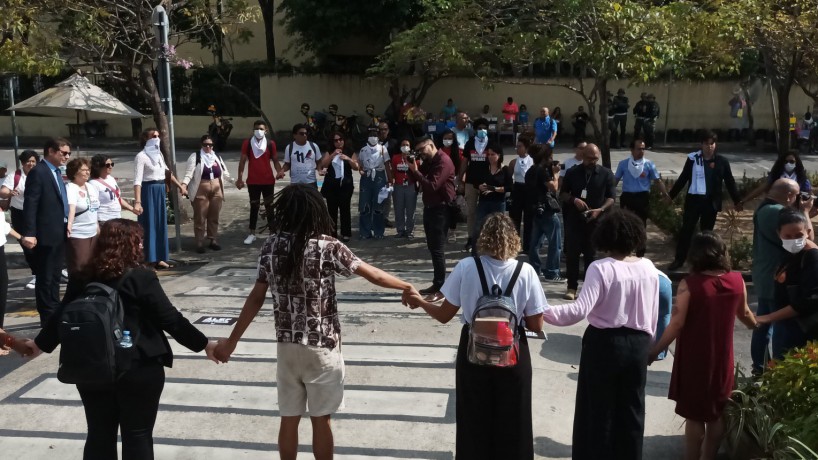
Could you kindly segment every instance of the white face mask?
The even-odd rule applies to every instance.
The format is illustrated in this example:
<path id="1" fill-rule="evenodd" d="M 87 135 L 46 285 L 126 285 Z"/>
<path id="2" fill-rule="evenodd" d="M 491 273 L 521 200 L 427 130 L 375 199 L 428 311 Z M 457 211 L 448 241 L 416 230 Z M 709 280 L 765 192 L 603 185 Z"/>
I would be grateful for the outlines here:
<path id="1" fill-rule="evenodd" d="M 400 149 L 402 153 L 404 153 L 408 154 L 410 151 L 411 150 L 409 146 L 401 146 L 401 148 Z"/>
<path id="2" fill-rule="evenodd" d="M 254 137 L 258 139 L 260 139 L 264 137 L 266 133 L 266 131 L 261 129 L 257 129 L 255 130 L 254 131 Z"/>
<path id="3" fill-rule="evenodd" d="M 148 151 L 152 151 L 159 150 L 160 146 L 160 138 L 151 138 L 149 139 L 148 139 L 145 146 L 145 150 Z"/>
<path id="4" fill-rule="evenodd" d="M 449 147 L 453 145 L 453 139 L 444 139 L 442 142 L 443 146 L 445 147 Z"/>
<path id="5" fill-rule="evenodd" d="M 795 170 L 796 164 L 792 163 L 785 163 L 784 168 L 787 173 L 791 173 Z"/>
<path id="6" fill-rule="evenodd" d="M 378 138 L 376 137 L 368 137 L 368 141 L 369 145 L 374 146 L 378 144 Z"/>
<path id="7" fill-rule="evenodd" d="M 782 239 L 782 245 L 784 249 L 791 253 L 796 254 L 802 251 L 806 244 L 806 238 L 790 239 Z"/>

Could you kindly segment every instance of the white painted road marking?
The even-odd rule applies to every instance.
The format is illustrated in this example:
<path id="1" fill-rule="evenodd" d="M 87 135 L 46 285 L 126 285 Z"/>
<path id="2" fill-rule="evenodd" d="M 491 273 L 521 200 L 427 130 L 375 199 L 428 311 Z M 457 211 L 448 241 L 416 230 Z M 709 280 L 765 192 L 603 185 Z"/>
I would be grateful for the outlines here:
<path id="1" fill-rule="evenodd" d="M 251 385 L 232 385 L 228 383 L 189 383 L 166 382 L 161 400 L 161 404 L 197 408 L 206 408 L 277 411 L 277 389 L 271 386 Z M 445 418 L 449 397 L 449 393 L 412 391 L 345 390 L 345 407 L 339 413 L 359 415 L 400 416 L 434 418 Z M 59 401 L 80 401 L 76 386 L 63 384 L 53 377 L 46 379 L 19 397 L 23 399 L 41 399 Z"/>

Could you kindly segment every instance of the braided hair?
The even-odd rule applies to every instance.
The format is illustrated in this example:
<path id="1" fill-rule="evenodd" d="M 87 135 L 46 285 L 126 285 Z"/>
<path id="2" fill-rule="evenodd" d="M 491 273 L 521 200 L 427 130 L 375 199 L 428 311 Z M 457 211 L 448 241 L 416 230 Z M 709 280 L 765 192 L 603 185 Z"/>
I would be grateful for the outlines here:
<path id="1" fill-rule="evenodd" d="M 318 191 L 310 185 L 302 184 L 293 184 L 284 188 L 275 194 L 270 209 L 272 216 L 270 230 L 271 234 L 289 233 L 290 241 L 290 252 L 286 255 L 282 268 L 281 279 L 284 286 L 290 286 L 303 280 L 303 269 L 304 253 L 310 239 L 325 235 L 331 235 L 334 227 L 324 200 Z"/>

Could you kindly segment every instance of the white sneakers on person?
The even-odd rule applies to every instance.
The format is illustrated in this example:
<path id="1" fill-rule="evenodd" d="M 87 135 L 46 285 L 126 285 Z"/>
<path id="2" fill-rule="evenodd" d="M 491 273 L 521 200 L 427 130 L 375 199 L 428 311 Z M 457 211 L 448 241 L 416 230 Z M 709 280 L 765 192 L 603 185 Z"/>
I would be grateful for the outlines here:
<path id="1" fill-rule="evenodd" d="M 62 277 L 66 279 L 68 279 L 68 274 L 67 269 L 62 269 L 61 274 Z"/>
<path id="2" fill-rule="evenodd" d="M 255 235 L 256 234 L 250 234 L 245 238 L 244 243 L 245 245 L 249 245 L 253 243 L 257 238 Z"/>
<path id="3" fill-rule="evenodd" d="M 33 276 L 31 279 L 25 286 L 26 289 L 35 289 L 36 285 L 36 276 Z"/>

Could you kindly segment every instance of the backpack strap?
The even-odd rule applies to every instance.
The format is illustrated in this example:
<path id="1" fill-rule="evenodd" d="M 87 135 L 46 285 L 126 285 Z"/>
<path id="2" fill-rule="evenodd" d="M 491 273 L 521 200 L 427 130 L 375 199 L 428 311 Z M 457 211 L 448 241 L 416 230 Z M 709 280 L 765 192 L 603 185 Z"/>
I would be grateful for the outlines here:
<path id="1" fill-rule="evenodd" d="M 15 190 L 17 188 L 21 179 L 22 173 L 22 171 L 18 169 L 15 173 L 14 176 L 14 180 L 13 185 Z"/>
<path id="2" fill-rule="evenodd" d="M 523 262 L 518 260 L 515 269 L 507 287 L 504 293 L 504 296 L 510 297 L 512 293 L 513 288 L 518 278 L 522 268 Z"/>
<path id="3" fill-rule="evenodd" d="M 118 309 L 118 320 L 120 325 L 124 328 L 124 306 L 121 299 L 120 290 L 124 282 L 131 274 L 133 270 L 132 268 L 128 268 L 117 283 L 114 289 L 117 294 L 117 301 L 120 307 L 122 307 Z"/>
<path id="4" fill-rule="evenodd" d="M 481 283 L 483 291 L 483 295 L 489 296 L 490 294 L 485 274 L 481 260 L 479 256 L 473 256 L 478 273 Z"/>

